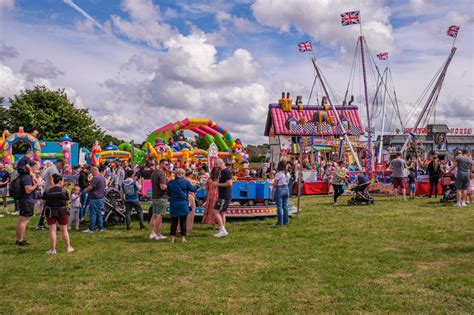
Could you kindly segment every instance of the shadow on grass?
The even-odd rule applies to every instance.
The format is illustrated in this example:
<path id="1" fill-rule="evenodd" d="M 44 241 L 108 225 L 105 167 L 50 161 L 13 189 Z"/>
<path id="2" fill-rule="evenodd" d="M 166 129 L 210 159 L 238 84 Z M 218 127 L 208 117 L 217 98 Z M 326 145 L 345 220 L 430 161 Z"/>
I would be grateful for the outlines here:
<path id="1" fill-rule="evenodd" d="M 453 246 L 455 247 L 450 247 L 442 249 L 441 251 L 446 253 L 449 254 L 468 254 L 474 252 L 474 246 Z"/>

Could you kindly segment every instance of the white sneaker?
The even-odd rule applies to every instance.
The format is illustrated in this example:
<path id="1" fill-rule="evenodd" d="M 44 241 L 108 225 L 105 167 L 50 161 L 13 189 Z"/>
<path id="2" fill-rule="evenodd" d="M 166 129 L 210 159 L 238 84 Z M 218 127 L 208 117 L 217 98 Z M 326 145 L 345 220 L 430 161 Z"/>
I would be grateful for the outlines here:
<path id="1" fill-rule="evenodd" d="M 88 229 L 87 229 L 82 232 L 84 233 L 93 233 L 93 231 Z"/>
<path id="2" fill-rule="evenodd" d="M 68 231 L 71 231 L 72 228 L 69 226 L 67 228 Z"/>
<path id="3" fill-rule="evenodd" d="M 104 232 L 106 230 L 104 229 L 100 229 L 99 232 Z"/>
<path id="4" fill-rule="evenodd" d="M 224 237 L 228 235 L 228 232 L 224 230 L 221 231 L 213 236 L 217 237 L 215 238 L 219 238 Z"/>
<path id="5" fill-rule="evenodd" d="M 15 211 L 10 214 L 12 215 L 19 215 L 19 212 L 17 211 Z"/>
<path id="6" fill-rule="evenodd" d="M 0 218 L 4 217 L 4 215 L 2 214 L 0 214 Z"/>
<path id="7" fill-rule="evenodd" d="M 150 234 L 149 237 L 150 240 L 152 240 L 156 239 L 157 235 L 155 234 Z"/>
<path id="8" fill-rule="evenodd" d="M 162 240 L 167 239 L 167 237 L 162 235 L 163 234 L 157 234 L 155 237 L 156 240 Z"/>
<path id="9" fill-rule="evenodd" d="M 463 207 L 468 205 L 467 204 L 463 202 L 464 203 L 461 203 L 462 208 Z"/>
<path id="10" fill-rule="evenodd" d="M 455 202 L 454 207 L 460 207 L 463 206 L 459 203 L 456 203 Z"/>
<path id="11" fill-rule="evenodd" d="M 57 254 L 56 250 L 52 249 L 50 249 L 45 253 L 49 255 L 53 255 Z"/>
<path id="12" fill-rule="evenodd" d="M 71 253 L 75 251 L 73 247 L 71 246 L 70 245 L 67 249 L 67 253 Z"/>

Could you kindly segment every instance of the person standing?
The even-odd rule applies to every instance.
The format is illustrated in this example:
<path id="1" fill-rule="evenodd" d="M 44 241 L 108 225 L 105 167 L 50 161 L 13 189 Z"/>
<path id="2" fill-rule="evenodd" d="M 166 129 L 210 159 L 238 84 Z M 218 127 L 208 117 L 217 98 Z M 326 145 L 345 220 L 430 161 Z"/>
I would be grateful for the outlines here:
<path id="1" fill-rule="evenodd" d="M 114 183 L 115 181 L 115 187 L 119 189 L 120 190 L 122 186 L 122 184 L 126 177 L 125 170 L 121 162 L 119 161 L 116 162 L 115 178 Z"/>
<path id="2" fill-rule="evenodd" d="M 72 224 L 75 223 L 75 227 L 77 231 L 80 229 L 80 213 L 82 206 L 80 198 L 81 196 L 80 189 L 81 188 L 77 185 L 73 187 L 71 194 L 71 207 L 68 224 L 68 230 L 72 230 Z"/>
<path id="3" fill-rule="evenodd" d="M 89 233 L 93 233 L 97 222 L 100 233 L 104 231 L 102 211 L 103 206 L 104 202 L 106 183 L 105 177 L 100 173 L 98 167 L 92 167 L 92 173 L 93 177 L 89 185 L 85 191 L 89 194 L 90 200 L 89 206 L 90 212 L 90 217 L 89 228 L 82 232 Z"/>
<path id="4" fill-rule="evenodd" d="M 193 186 L 189 180 L 185 179 L 185 171 L 182 169 L 177 169 L 175 173 L 175 179 L 170 181 L 167 186 L 167 193 L 169 197 L 170 204 L 171 226 L 170 232 L 171 240 L 170 238 L 171 244 L 175 242 L 177 227 L 179 222 L 180 228 L 180 233 L 182 237 L 182 242 L 186 244 L 187 228 L 187 217 L 190 211 L 189 200 L 189 193 L 197 191 L 200 186 Z"/>
<path id="5" fill-rule="evenodd" d="M 416 176 L 413 168 L 409 168 L 408 183 L 409 195 L 410 199 L 414 200 L 415 199 L 416 191 Z"/>
<path id="6" fill-rule="evenodd" d="M 34 215 L 34 207 L 36 196 L 35 192 L 38 186 L 39 180 L 39 176 L 37 176 L 35 172 L 36 168 L 36 163 L 32 159 L 28 164 L 28 169 L 32 171 L 31 174 L 29 173 L 20 174 L 19 184 L 18 201 L 18 205 L 20 218 L 16 228 L 16 246 L 26 246 L 30 245 L 24 238 L 25 236 L 26 228 L 29 222 L 30 217 Z"/>
<path id="7" fill-rule="evenodd" d="M 141 204 L 139 200 L 139 193 L 141 189 L 140 183 L 134 178 L 134 174 L 133 170 L 127 170 L 126 175 L 126 179 L 122 182 L 121 187 L 121 191 L 123 194 L 123 199 L 125 200 L 126 218 L 126 222 L 127 230 L 131 230 L 131 213 L 134 208 L 137 212 L 139 218 L 140 230 L 145 228 L 144 224 L 143 211 Z"/>
<path id="8" fill-rule="evenodd" d="M 61 171 L 64 166 L 64 160 L 62 159 L 57 159 L 56 163 L 52 165 L 44 170 L 42 176 L 44 188 L 44 192 L 47 192 L 53 185 L 54 187 L 53 179 L 53 175 L 58 174 L 60 174 L 60 169 Z M 37 226 L 37 229 L 43 230 L 46 228 L 44 223 L 45 219 L 44 206 L 41 210 L 41 213 L 39 222 Z"/>
<path id="9" fill-rule="evenodd" d="M 226 221 L 225 215 L 226 211 L 230 204 L 232 197 L 232 174 L 230 170 L 226 166 L 222 159 L 216 159 L 216 166 L 219 167 L 220 171 L 219 181 L 211 183 L 213 186 L 218 187 L 218 197 L 215 204 L 214 209 L 214 213 L 217 221 L 219 225 L 220 229 L 219 233 L 213 235 L 218 238 L 227 236 L 228 233 L 225 227 Z"/>
<path id="10" fill-rule="evenodd" d="M 455 159 L 456 176 L 455 183 L 457 191 L 456 193 L 457 201 L 455 205 L 456 207 L 467 206 L 467 190 L 469 189 L 470 181 L 473 165 L 473 160 L 467 155 L 470 153 L 468 149 L 463 149 L 462 154 L 458 155 Z"/>
<path id="11" fill-rule="evenodd" d="M 277 226 L 288 225 L 289 219 L 289 213 L 288 204 L 289 194 L 288 185 L 289 179 L 287 173 L 287 163 L 285 160 L 281 160 L 278 164 L 273 186 L 274 186 L 274 199 L 276 203 L 277 209 Z"/>
<path id="12" fill-rule="evenodd" d="M 348 175 L 348 171 L 347 170 L 344 166 L 344 161 L 340 160 L 336 162 L 336 166 L 333 171 L 332 174 L 332 185 L 334 192 L 334 204 L 337 205 L 337 200 L 344 192 L 344 187 L 347 175 Z"/>
<path id="13" fill-rule="evenodd" d="M 84 219 L 86 214 L 86 210 L 89 203 L 88 195 L 86 191 L 87 187 L 89 186 L 89 182 L 90 168 L 88 165 L 84 165 L 79 174 L 78 183 L 78 184 L 80 188 L 80 199 L 81 207 L 79 215 L 80 221 L 80 222 L 84 222 Z"/>
<path id="14" fill-rule="evenodd" d="M 218 191 L 217 186 L 213 185 L 214 182 L 218 182 L 220 174 L 220 169 L 217 167 L 213 167 L 210 174 L 209 178 L 206 180 L 205 187 L 207 193 L 206 198 L 205 209 L 204 214 L 202 220 L 202 224 L 208 224 L 213 225 L 218 224 L 214 211 L 214 206 L 217 200 L 218 196 Z"/>
<path id="15" fill-rule="evenodd" d="M 154 171 L 151 176 L 152 192 L 152 207 L 148 210 L 152 212 L 152 216 L 150 220 L 150 233 L 149 238 L 153 240 L 162 240 L 167 238 L 161 234 L 162 220 L 162 216 L 165 215 L 167 209 L 169 205 L 167 193 L 167 189 L 168 179 L 165 174 L 168 170 L 170 165 L 169 161 L 165 159 L 161 159 L 159 164 L 159 168 Z"/>
<path id="16" fill-rule="evenodd" d="M 193 228 L 194 221 L 196 210 L 196 200 L 195 196 L 194 191 L 189 191 L 188 195 L 188 199 L 190 210 L 190 211 L 187 217 L 187 233 L 191 232 Z M 198 182 L 193 178 L 194 175 L 192 170 L 188 168 L 185 172 L 186 180 L 193 186 L 198 186 Z"/>
<path id="17" fill-rule="evenodd" d="M 429 163 L 427 168 L 429 177 L 430 187 L 429 198 L 433 197 L 432 196 L 433 191 L 434 189 L 435 198 L 439 197 L 438 196 L 438 192 L 439 180 L 442 173 L 441 165 L 440 164 L 437 156 L 433 155 L 430 162 Z"/>
<path id="18" fill-rule="evenodd" d="M 58 252 L 56 251 L 57 235 L 57 229 L 56 224 L 58 224 L 62 235 L 63 241 L 66 246 L 67 252 L 70 253 L 74 252 L 74 248 L 70 245 L 70 239 L 67 227 L 68 219 L 67 203 L 69 199 L 69 196 L 67 192 L 64 188 L 64 181 L 62 176 L 58 174 L 53 174 L 53 185 L 49 190 L 44 192 L 43 197 L 45 201 L 45 214 L 49 229 L 51 247 L 46 253 L 50 255 L 54 255 Z"/>
<path id="19" fill-rule="evenodd" d="M 405 184 L 404 179 L 405 178 L 404 173 L 405 169 L 407 168 L 406 163 L 401 157 L 401 153 L 397 152 L 399 153 L 396 153 L 396 158 L 391 161 L 390 166 L 392 170 L 392 184 L 395 191 L 395 197 L 396 195 L 397 197 L 399 188 L 401 187 L 404 200 L 407 201 L 406 196 Z"/>
<path id="20" fill-rule="evenodd" d="M 8 171 L 5 168 L 4 164 L 0 162 L 0 195 L 2 199 L 3 203 L 3 213 L 5 214 L 9 214 L 8 207 L 7 199 L 8 191 L 8 185 L 10 182 L 10 175 Z M 2 213 L 1 215 L 0 213 L 0 217 L 3 217 Z"/>

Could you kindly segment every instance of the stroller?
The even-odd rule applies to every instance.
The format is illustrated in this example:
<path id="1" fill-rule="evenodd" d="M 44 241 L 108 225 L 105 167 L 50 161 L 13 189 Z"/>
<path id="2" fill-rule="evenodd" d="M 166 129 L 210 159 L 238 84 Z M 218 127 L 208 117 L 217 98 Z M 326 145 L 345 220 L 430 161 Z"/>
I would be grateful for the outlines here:
<path id="1" fill-rule="evenodd" d="M 451 201 L 452 202 L 456 201 L 456 192 L 457 190 L 453 179 L 453 175 L 451 174 L 447 174 L 449 175 L 445 175 L 441 178 L 442 192 L 442 198 L 440 199 L 440 203 L 447 203 Z"/>
<path id="2" fill-rule="evenodd" d="M 105 192 L 105 197 L 103 211 L 104 209 L 104 223 L 108 226 L 116 225 L 125 223 L 126 213 L 125 208 L 121 205 L 123 205 L 121 195 L 119 191 L 115 188 L 107 188 Z"/>
<path id="3" fill-rule="evenodd" d="M 367 183 L 360 184 L 353 186 L 352 191 L 354 191 L 356 195 L 349 200 L 348 201 L 348 205 L 359 205 L 363 203 L 370 204 L 374 204 L 374 200 L 370 195 L 368 189 L 371 183 L 369 182 L 365 182 Z"/>

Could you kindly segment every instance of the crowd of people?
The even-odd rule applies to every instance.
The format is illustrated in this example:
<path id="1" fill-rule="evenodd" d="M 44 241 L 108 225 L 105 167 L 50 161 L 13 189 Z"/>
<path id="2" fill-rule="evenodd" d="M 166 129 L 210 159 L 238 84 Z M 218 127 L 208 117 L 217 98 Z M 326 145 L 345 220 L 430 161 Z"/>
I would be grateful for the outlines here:
<path id="1" fill-rule="evenodd" d="M 171 219 L 170 240 L 173 244 L 176 240 L 176 235 L 180 233 L 182 242 L 187 242 L 187 236 L 193 229 L 196 207 L 195 193 L 202 188 L 206 189 L 205 211 L 201 223 L 218 227 L 219 231 L 213 236 L 220 238 L 229 235 L 226 226 L 226 212 L 232 200 L 232 184 L 236 174 L 231 165 L 220 159 L 215 161 L 215 166 L 209 171 L 206 165 L 192 165 L 185 169 L 176 167 L 168 160 L 163 159 L 156 164 L 152 159 L 142 166 L 130 167 L 128 163 L 118 161 L 97 167 L 85 165 L 76 169 L 76 175 L 72 181 L 70 176 L 63 177 L 64 160 L 59 159 L 54 163 L 47 161 L 41 165 L 33 160 L 32 152 L 28 151 L 18 162 L 12 175 L 0 162 L 0 192 L 3 198 L 4 213 L 8 214 L 7 194 L 14 198 L 15 209 L 12 215 L 19 215 L 19 221 L 17 225 L 16 246 L 30 246 L 25 235 L 31 216 L 39 215 L 37 230 L 49 229 L 50 247 L 47 253 L 53 255 L 57 253 L 57 231 L 60 231 L 67 253 L 74 252 L 68 232 L 73 229 L 80 231 L 88 213 L 89 222 L 83 233 L 104 232 L 104 220 L 102 212 L 107 189 L 114 188 L 121 194 L 126 215 L 125 221 L 127 231 L 132 228 L 131 212 L 136 212 L 140 229 L 145 229 L 145 219 L 140 196 L 142 189 L 142 179 L 148 179 L 151 183 L 151 205 L 149 209 L 149 240 L 163 240 L 167 238 L 162 231 L 163 217 L 169 207 Z M 278 225 L 288 224 L 288 201 L 291 184 L 286 162 L 282 161 L 278 167 L 278 172 L 259 173 L 255 170 L 246 169 L 239 175 L 244 177 L 261 176 L 267 177 L 273 188 L 278 209 Z"/>
<path id="2" fill-rule="evenodd" d="M 57 231 L 60 231 L 67 252 L 74 252 L 69 235 L 70 229 L 80 230 L 88 214 L 89 221 L 84 233 L 104 232 L 104 219 L 102 213 L 106 190 L 112 187 L 119 191 L 125 212 L 126 230 L 132 229 L 132 213 L 136 212 L 140 230 L 145 229 L 145 216 L 141 201 L 142 180 L 151 180 L 151 205 L 148 212 L 149 232 L 149 240 L 163 240 L 167 238 L 162 231 L 163 217 L 169 207 L 171 219 L 170 241 L 174 243 L 179 232 L 182 242 L 187 242 L 187 236 L 192 230 L 195 219 L 196 203 L 195 193 L 199 190 L 205 188 L 207 193 L 204 205 L 205 210 L 201 223 L 218 227 L 219 231 L 214 236 L 218 238 L 225 237 L 229 234 L 226 228 L 226 212 L 232 200 L 232 185 L 236 177 L 265 179 L 270 184 L 272 198 L 275 202 L 277 210 L 277 227 L 289 224 L 288 200 L 292 194 L 298 171 L 304 168 L 296 161 L 281 160 L 274 171 L 268 167 L 257 169 L 246 168 L 237 173 L 232 164 L 227 164 L 221 159 L 216 160 L 215 165 L 210 171 L 205 164 L 192 164 L 180 169 L 168 160 L 163 159 L 157 163 L 153 160 L 147 161 L 144 165 L 131 167 L 126 161 L 122 162 L 118 161 L 97 167 L 83 166 L 77 169 L 77 180 L 73 181 L 71 189 L 66 189 L 67 183 L 61 173 L 64 167 L 64 161 L 59 159 L 54 163 L 47 161 L 40 165 L 33 159 L 32 152 L 28 151 L 18 162 L 14 171 L 10 174 L 0 162 L 0 193 L 3 203 L 3 213 L 8 214 L 7 194 L 14 198 L 15 206 L 13 214 L 20 216 L 16 231 L 16 246 L 29 246 L 25 238 L 26 228 L 31 217 L 36 213 L 39 217 L 37 229 L 42 230 L 48 228 L 50 236 L 50 248 L 47 254 L 56 254 Z M 471 196 L 474 188 L 473 162 L 468 151 L 458 152 L 453 160 L 439 160 L 435 154 L 431 154 L 427 162 L 420 164 L 418 160 L 405 161 L 399 153 L 390 163 L 391 181 L 395 194 L 400 191 L 406 201 L 406 187 L 411 199 L 415 198 L 417 174 L 425 172 L 429 177 L 430 184 L 429 197 L 438 197 L 438 183 L 446 177 L 453 177 L 457 188 L 457 199 L 456 206 L 461 207 L 473 201 Z M 331 185 L 335 205 L 350 181 L 349 177 L 352 167 L 343 161 L 321 163 L 323 175 Z M 374 179 L 360 171 L 353 182 L 358 185 L 365 185 Z"/>

